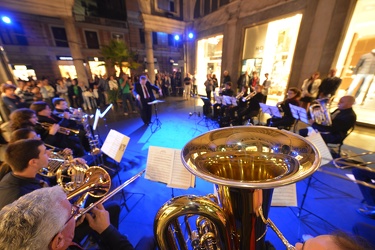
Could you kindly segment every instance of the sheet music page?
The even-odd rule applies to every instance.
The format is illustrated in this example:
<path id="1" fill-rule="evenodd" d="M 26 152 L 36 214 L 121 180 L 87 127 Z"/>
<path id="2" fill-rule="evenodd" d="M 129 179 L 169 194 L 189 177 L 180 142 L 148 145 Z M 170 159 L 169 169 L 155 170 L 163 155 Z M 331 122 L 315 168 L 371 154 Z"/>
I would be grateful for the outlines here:
<path id="1" fill-rule="evenodd" d="M 174 149 L 174 157 L 173 162 L 172 169 L 169 181 L 168 180 L 167 185 L 169 187 L 176 188 L 187 189 L 192 186 L 191 185 L 192 180 L 192 176 L 194 177 L 184 166 L 182 162 L 180 154 L 181 154 L 181 150 L 176 149 L 175 151 Z"/>
<path id="2" fill-rule="evenodd" d="M 126 136 L 115 130 L 111 129 L 105 140 L 101 149 L 104 153 L 113 159 L 117 162 L 121 162 L 124 153 L 129 142 L 130 138 Z"/>
<path id="3" fill-rule="evenodd" d="M 307 139 L 317 147 L 321 155 L 321 165 L 323 165 L 327 164 L 332 160 L 333 160 L 332 156 L 327 146 L 319 132 L 317 132 L 314 130 L 313 130 L 306 139 Z"/>
<path id="4" fill-rule="evenodd" d="M 277 188 L 274 189 L 273 195 L 271 203 L 271 206 L 292 206 L 296 207 L 297 205 L 296 183 L 289 185 Z"/>
<path id="5" fill-rule="evenodd" d="M 159 147 L 154 146 L 150 146 L 149 148 L 146 166 L 145 178 L 151 180 L 159 182 L 168 183 L 170 179 L 173 164 L 174 156 L 174 149 Z"/>

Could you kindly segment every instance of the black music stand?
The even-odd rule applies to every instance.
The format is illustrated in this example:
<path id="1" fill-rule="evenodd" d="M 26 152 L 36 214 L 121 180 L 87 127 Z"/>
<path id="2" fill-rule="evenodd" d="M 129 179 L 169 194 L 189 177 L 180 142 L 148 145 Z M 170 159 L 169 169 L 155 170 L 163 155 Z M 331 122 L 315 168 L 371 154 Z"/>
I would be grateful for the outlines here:
<path id="1" fill-rule="evenodd" d="M 195 115 L 199 117 L 200 117 L 200 112 L 197 112 L 196 109 L 196 99 L 197 95 L 193 94 L 192 96 L 194 100 L 194 110 L 193 112 L 189 112 L 189 118 Z"/>
<path id="2" fill-rule="evenodd" d="M 308 117 L 307 112 L 304 108 L 290 104 L 289 105 L 292 115 L 296 120 L 293 131 L 296 132 L 297 123 L 300 121 L 305 122 L 303 123 L 309 124 L 309 120 Z"/>
<path id="3" fill-rule="evenodd" d="M 200 98 L 203 102 L 204 103 L 203 108 L 203 116 L 201 120 L 196 123 L 199 125 L 201 125 L 201 122 L 204 122 L 207 129 L 210 130 L 210 124 L 213 128 L 213 121 L 211 120 L 212 112 L 212 106 L 211 101 L 208 97 L 204 96 L 199 96 Z"/>
<path id="4" fill-rule="evenodd" d="M 159 100 L 155 100 L 151 102 L 148 102 L 148 105 L 154 105 L 155 116 L 155 120 L 151 123 L 151 132 L 154 133 L 159 129 L 160 129 L 162 124 L 158 117 L 157 105 L 158 103 L 162 103 L 165 101 Z"/>

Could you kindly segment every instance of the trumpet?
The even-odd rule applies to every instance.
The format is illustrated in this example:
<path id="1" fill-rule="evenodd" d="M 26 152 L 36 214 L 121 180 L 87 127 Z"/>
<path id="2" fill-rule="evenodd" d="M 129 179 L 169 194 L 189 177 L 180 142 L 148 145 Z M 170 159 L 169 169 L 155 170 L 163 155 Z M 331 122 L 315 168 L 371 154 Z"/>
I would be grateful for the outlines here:
<path id="1" fill-rule="evenodd" d="M 59 130 L 57 132 L 62 134 L 69 135 L 72 133 L 75 134 L 79 134 L 79 130 L 72 129 L 70 128 L 62 127 L 60 126 Z M 52 123 L 42 122 L 43 123 L 38 122 L 36 123 L 40 125 L 44 128 L 48 130 L 49 130 L 52 125 L 53 125 Z"/>

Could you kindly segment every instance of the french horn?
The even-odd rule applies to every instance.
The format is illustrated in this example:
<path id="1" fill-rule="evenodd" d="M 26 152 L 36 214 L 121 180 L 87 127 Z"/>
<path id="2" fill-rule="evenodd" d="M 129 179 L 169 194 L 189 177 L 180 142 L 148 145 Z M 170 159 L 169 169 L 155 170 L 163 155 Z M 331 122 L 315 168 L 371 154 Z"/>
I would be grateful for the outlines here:
<path id="1" fill-rule="evenodd" d="M 181 159 L 186 169 L 194 175 L 214 184 L 216 196 L 204 197 L 188 195 L 173 198 L 165 203 L 156 214 L 154 224 L 154 234 L 158 245 L 161 250 L 188 249 L 258 250 L 265 249 L 266 226 L 272 227 L 288 249 L 294 249 L 268 217 L 273 192 L 274 188 L 291 184 L 304 179 L 315 172 L 320 165 L 320 154 L 316 147 L 304 138 L 291 132 L 268 127 L 246 126 L 237 126 L 210 131 L 191 140 L 182 148 Z"/>

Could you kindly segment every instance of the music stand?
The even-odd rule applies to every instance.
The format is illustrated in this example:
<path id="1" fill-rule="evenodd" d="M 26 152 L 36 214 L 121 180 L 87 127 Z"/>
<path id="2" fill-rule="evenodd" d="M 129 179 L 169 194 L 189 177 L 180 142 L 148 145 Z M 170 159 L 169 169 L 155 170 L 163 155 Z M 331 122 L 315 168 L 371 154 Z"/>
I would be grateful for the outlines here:
<path id="1" fill-rule="evenodd" d="M 271 115 L 272 117 L 276 117 L 281 118 L 282 116 L 278 108 L 279 107 L 267 105 L 262 103 L 259 103 L 259 104 L 261 108 L 263 113 L 267 113 Z"/>
<path id="2" fill-rule="evenodd" d="M 289 105 L 292 115 L 296 120 L 293 131 L 296 132 L 296 129 L 298 121 L 301 121 L 307 124 L 309 124 L 307 113 L 307 112 L 304 108 L 290 104 Z"/>
<path id="3" fill-rule="evenodd" d="M 155 115 L 155 119 L 151 124 L 151 132 L 154 133 L 159 129 L 160 129 L 162 124 L 159 119 L 158 117 L 157 106 L 158 103 L 162 103 L 165 101 L 159 100 L 155 100 L 151 102 L 148 102 L 148 105 L 154 105 Z"/>
<path id="4" fill-rule="evenodd" d="M 193 94 L 192 97 L 194 100 L 194 110 L 193 112 L 189 112 L 189 120 L 191 116 L 196 115 L 199 117 L 200 117 L 200 112 L 196 112 L 196 99 L 197 95 Z"/>
<path id="5" fill-rule="evenodd" d="M 212 126 L 212 121 L 210 118 L 210 117 L 212 114 L 212 110 L 211 105 L 212 107 L 211 101 L 208 97 L 204 96 L 199 96 L 200 98 L 203 102 L 204 103 L 203 108 L 203 116 L 201 120 L 196 123 L 200 125 L 203 120 L 205 122 L 205 126 L 207 127 L 208 131 L 211 124 Z M 215 96 L 215 100 L 216 98 L 218 96 Z M 221 103 L 221 98 L 220 101 Z"/>

